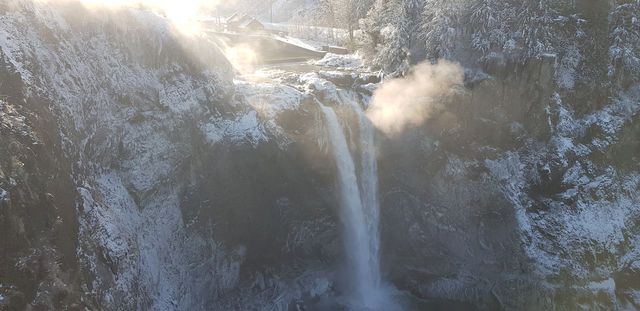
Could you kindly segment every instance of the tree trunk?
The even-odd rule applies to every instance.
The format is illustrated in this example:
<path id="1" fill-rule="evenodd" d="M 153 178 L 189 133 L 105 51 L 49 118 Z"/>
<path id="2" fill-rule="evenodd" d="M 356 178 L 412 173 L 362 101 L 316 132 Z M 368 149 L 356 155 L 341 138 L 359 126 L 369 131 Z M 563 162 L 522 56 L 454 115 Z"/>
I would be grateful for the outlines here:
<path id="1" fill-rule="evenodd" d="M 353 25 L 349 24 L 349 30 L 348 28 L 349 34 L 349 44 L 351 49 L 353 49 L 355 48 L 354 35 L 354 29 Z"/>

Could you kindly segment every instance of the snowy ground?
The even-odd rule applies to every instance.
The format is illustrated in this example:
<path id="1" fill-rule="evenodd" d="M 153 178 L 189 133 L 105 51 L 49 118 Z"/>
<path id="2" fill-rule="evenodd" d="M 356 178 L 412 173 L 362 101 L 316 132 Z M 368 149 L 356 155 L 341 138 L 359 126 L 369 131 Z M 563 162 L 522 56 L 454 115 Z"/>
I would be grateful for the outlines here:
<path id="1" fill-rule="evenodd" d="M 341 45 L 348 41 L 349 37 L 347 31 L 343 29 L 335 28 L 300 25 L 285 23 L 264 23 L 267 29 L 284 32 L 290 36 L 312 41 L 323 42 L 333 45 Z"/>
<path id="2" fill-rule="evenodd" d="M 329 53 L 322 59 L 314 62 L 314 64 L 318 66 L 329 67 L 333 67 L 339 70 L 364 70 L 361 56 L 356 53 L 355 54 L 341 55 Z"/>

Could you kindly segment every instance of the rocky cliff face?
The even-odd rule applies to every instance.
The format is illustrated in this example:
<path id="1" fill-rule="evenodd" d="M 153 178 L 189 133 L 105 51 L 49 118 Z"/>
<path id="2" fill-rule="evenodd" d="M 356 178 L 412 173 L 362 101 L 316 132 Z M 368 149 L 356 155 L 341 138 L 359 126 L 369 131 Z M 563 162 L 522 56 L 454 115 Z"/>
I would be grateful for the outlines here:
<path id="1" fill-rule="evenodd" d="M 57 309 L 80 301 L 80 283 L 76 281 L 80 274 L 76 252 L 78 245 L 78 221 L 75 211 L 76 194 L 70 173 L 71 164 L 62 152 L 55 118 L 39 98 L 23 98 L 18 90 L 22 88 L 19 75 L 3 66 L 1 70 L 3 98 L 0 102 L 0 146 L 1 161 L 0 168 L 0 234 L 0 248 L 3 252 L 0 256 L 0 305 L 4 309 L 23 309 L 26 303 L 30 302 L 35 306 L 47 306 Z M 45 291 L 50 295 L 36 295 Z"/>
<path id="2" fill-rule="evenodd" d="M 92 11 L 72 2 L 62 4 L 13 1 L 1 5 L 0 48 L 2 52 L 2 160 L 0 177 L 3 235 L 10 238 L 1 240 L 0 301 L 1 309 L 143 309 L 164 310 L 241 309 L 270 306 L 282 310 L 330 292 L 339 249 L 334 211 L 334 165 L 326 144 L 314 92 L 338 102 L 335 85 L 314 75 L 274 73 L 266 83 L 233 81 L 232 69 L 210 38 L 184 36 L 161 17 L 145 10 Z"/>
<path id="3" fill-rule="evenodd" d="M 436 2 L 427 9 L 451 16 L 442 20 L 434 19 L 427 29 L 437 42 L 429 41 L 427 49 L 449 51 L 441 56 L 467 65 L 465 88 L 445 101 L 445 108 L 422 127 L 410 129 L 397 138 L 381 142 L 381 173 L 384 218 L 393 222 L 387 225 L 387 245 L 393 245 L 389 262 L 396 270 L 399 285 L 423 297 L 448 297 L 452 299 L 473 301 L 484 309 L 638 310 L 638 231 L 639 150 L 628 135 L 636 135 L 640 96 L 637 81 L 637 25 L 638 3 L 634 1 L 573 2 L 563 10 L 544 10 L 560 16 L 543 25 L 545 31 L 520 32 L 513 29 L 536 27 L 535 23 L 520 21 L 510 24 L 509 19 L 516 15 L 500 16 L 502 7 L 520 3 L 485 1 L 469 8 L 490 13 L 473 15 L 482 23 L 500 21 L 507 31 L 476 26 L 459 10 L 446 10 Z M 475 43 L 506 39 L 514 37 L 505 44 L 493 44 L 489 50 L 473 48 Z M 518 44 L 519 36 L 526 33 L 540 36 L 528 47 Z M 562 2 L 531 2 L 540 10 Z M 441 36 L 439 31 L 460 31 L 456 36 Z M 519 49 L 528 56 L 522 58 L 511 53 Z M 466 2 L 452 3 L 452 7 L 462 8 Z M 536 18 L 533 12 L 522 16 Z M 578 26 L 570 26 L 574 18 Z"/>
<path id="4" fill-rule="evenodd" d="M 581 106 L 573 90 L 568 92 L 557 85 L 557 61 L 551 56 L 545 59 L 529 61 L 525 64 L 486 65 L 481 72 L 467 71 L 466 87 L 447 100 L 442 112 L 433 116 L 424 127 L 410 129 L 397 138 L 383 140 L 380 159 L 384 231 L 391 256 L 387 261 L 398 285 L 424 297 L 444 297 L 454 300 L 470 301 L 484 309 L 531 310 L 550 309 L 573 310 L 579 306 L 591 310 L 637 308 L 637 262 L 638 252 L 637 234 L 639 177 L 636 145 L 625 138 L 634 129 L 639 109 L 637 86 L 624 89 L 601 102 L 588 113 L 578 113 L 573 107 Z M 589 94 L 608 93 L 612 89 L 603 89 Z"/>
<path id="5" fill-rule="evenodd" d="M 194 309 L 207 303 L 201 294 L 232 287 L 237 283 L 239 265 L 245 253 L 188 230 L 180 210 L 183 194 L 195 175 L 196 160 L 206 147 L 215 144 L 207 139 L 217 132 L 219 138 L 242 143 L 246 139 L 265 135 L 249 111 L 232 107 L 231 68 L 215 46 L 178 35 L 165 20 L 146 11 L 126 10 L 111 12 L 93 12 L 76 3 L 44 4 L 28 1 L 10 1 L 2 4 L 1 27 L 3 116 L 2 203 L 3 236 L 12 238 L 2 240 L 1 306 L 11 309 L 22 309 L 26 306 L 47 308 L 138 309 Z M 211 124 L 227 126 L 211 129 Z"/>
<path id="6" fill-rule="evenodd" d="M 344 256 L 337 212 L 336 168 L 318 100 L 338 112 L 350 149 L 357 149 L 358 129 L 352 101 L 366 107 L 379 79 L 374 74 L 304 65 L 269 69 L 239 80 L 210 38 L 183 36 L 163 18 L 145 10 L 91 11 L 71 2 L 58 4 L 13 0 L 0 5 L 0 236 L 0 309 L 161 310 L 315 309 L 328 297 L 339 295 L 340 262 Z M 426 123 L 393 136 L 377 133 L 383 271 L 385 279 L 414 298 L 415 308 L 536 310 L 545 309 L 631 309 L 640 307 L 638 216 L 640 180 L 638 112 L 640 91 L 626 72 L 625 84 L 609 77 L 613 86 L 599 91 L 580 81 L 569 90 L 566 86 L 562 59 L 550 55 L 523 63 L 487 62 L 480 68 L 466 70 L 465 84 L 457 87 Z M 327 59 L 318 65 L 347 66 Z"/>

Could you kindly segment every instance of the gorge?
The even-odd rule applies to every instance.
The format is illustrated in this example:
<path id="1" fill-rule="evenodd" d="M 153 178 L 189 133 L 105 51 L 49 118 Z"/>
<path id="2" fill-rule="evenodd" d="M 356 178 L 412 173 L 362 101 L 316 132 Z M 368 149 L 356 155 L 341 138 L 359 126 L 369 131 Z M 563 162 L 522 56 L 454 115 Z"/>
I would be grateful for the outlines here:
<path id="1" fill-rule="evenodd" d="M 540 27 L 560 40 L 558 53 L 537 53 L 542 46 L 521 42 L 519 35 L 543 32 L 514 31 L 511 37 L 492 31 L 489 39 L 465 37 L 476 33 L 450 24 L 460 2 L 425 1 L 428 50 L 421 54 L 414 41 L 401 39 L 405 23 L 376 24 L 392 1 L 376 1 L 355 36 L 365 36 L 379 28 L 379 50 L 292 63 L 252 64 L 250 71 L 237 70 L 227 48 L 206 34 L 187 32 L 156 10 L 140 5 L 96 9 L 76 1 L 0 0 L 0 310 L 592 310 L 635 310 L 640 308 L 640 126 L 640 86 L 635 64 L 637 49 L 630 34 L 636 34 L 640 2 L 624 1 L 592 8 L 578 3 L 579 15 L 565 14 Z M 508 16 L 516 2 L 481 1 L 472 21 L 499 16 L 481 8 L 498 6 Z M 526 8 L 521 19 L 535 24 L 538 10 Z M 426 59 L 435 53 L 442 59 Z"/>

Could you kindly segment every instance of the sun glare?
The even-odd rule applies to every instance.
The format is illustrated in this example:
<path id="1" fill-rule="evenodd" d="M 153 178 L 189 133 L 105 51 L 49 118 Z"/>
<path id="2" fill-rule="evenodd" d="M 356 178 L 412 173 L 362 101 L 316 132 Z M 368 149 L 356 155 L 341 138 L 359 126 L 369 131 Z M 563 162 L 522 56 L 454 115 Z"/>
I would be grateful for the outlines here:
<path id="1" fill-rule="evenodd" d="M 96 10 L 105 9 L 116 9 L 124 7 L 144 7 L 155 10 L 163 14 L 177 29 L 186 34 L 195 34 L 200 32 L 200 25 L 197 21 L 198 17 L 207 16 L 218 6 L 220 0 L 183 0 L 179 1 L 171 0 L 38 0 L 41 2 L 49 3 L 78 1 L 88 8 Z"/>

